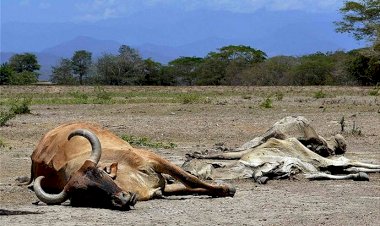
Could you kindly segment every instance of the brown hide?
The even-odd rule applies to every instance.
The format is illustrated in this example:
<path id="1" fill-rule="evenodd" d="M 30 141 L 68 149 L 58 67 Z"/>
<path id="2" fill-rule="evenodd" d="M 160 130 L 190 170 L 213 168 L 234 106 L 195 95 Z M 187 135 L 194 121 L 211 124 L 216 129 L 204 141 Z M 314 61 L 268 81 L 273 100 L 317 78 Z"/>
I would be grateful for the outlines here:
<path id="1" fill-rule="evenodd" d="M 90 131 L 95 134 L 101 143 L 102 153 L 98 166 L 99 168 L 109 170 L 110 176 L 114 178 L 115 183 L 125 192 L 137 193 L 138 200 L 147 200 L 164 195 L 208 195 L 217 197 L 230 196 L 234 196 L 235 190 L 232 186 L 226 185 L 214 185 L 206 183 L 152 152 L 147 150 L 134 148 L 127 142 L 105 129 L 98 125 L 89 123 L 77 122 L 79 123 L 70 123 L 62 125 L 48 132 L 40 141 L 32 156 L 32 173 L 31 180 L 43 175 L 47 178 L 42 182 L 42 188 L 57 192 L 63 189 L 72 175 L 78 170 L 89 155 L 92 147 L 84 137 L 74 137 L 70 140 L 66 139 L 72 131 L 79 129 L 84 129 Z M 165 180 L 161 173 L 170 175 L 183 184 L 166 184 Z"/>

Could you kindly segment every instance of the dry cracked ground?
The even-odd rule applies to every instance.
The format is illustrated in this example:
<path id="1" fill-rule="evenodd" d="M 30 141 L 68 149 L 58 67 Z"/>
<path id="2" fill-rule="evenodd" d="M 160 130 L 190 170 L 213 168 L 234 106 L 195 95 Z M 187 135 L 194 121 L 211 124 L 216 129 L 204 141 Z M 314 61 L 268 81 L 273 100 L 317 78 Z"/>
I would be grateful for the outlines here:
<path id="1" fill-rule="evenodd" d="M 148 137 L 151 141 L 172 142 L 178 146 L 171 149 L 151 149 L 164 157 L 179 165 L 183 164 L 185 153 L 204 150 L 222 142 L 229 147 L 236 147 L 266 131 L 273 123 L 288 115 L 304 115 L 322 136 L 329 136 L 340 131 L 340 120 L 345 116 L 346 128 L 345 136 L 348 142 L 347 157 L 370 163 L 380 163 L 380 96 L 368 95 L 373 88 L 353 87 L 164 87 L 106 87 L 105 92 L 117 92 L 119 96 L 133 92 L 140 93 L 138 97 L 125 97 L 129 101 L 104 104 L 45 104 L 40 101 L 30 106 L 31 113 L 18 115 L 0 129 L 0 139 L 4 145 L 0 150 L 0 225 L 7 225 L 324 225 L 378 225 L 380 221 L 380 174 L 370 174 L 370 182 L 350 181 L 322 181 L 290 180 L 271 181 L 265 185 L 256 184 L 252 180 L 226 181 L 236 186 L 237 192 L 234 198 L 178 197 L 138 202 L 133 210 L 126 212 L 89 208 L 72 208 L 66 203 L 60 206 L 32 205 L 38 198 L 24 186 L 18 186 L 15 178 L 30 175 L 30 156 L 35 146 L 44 133 L 62 123 L 70 121 L 87 121 L 99 123 L 120 135 L 127 134 L 139 137 Z M 92 92 L 93 87 L 0 87 L 0 103 L 5 103 L 7 99 L 21 94 L 34 96 L 37 92 L 42 99 L 62 95 L 68 92 Z M 150 99 L 142 94 L 156 92 L 183 93 L 197 93 L 198 99 L 187 101 L 159 101 L 163 95 L 157 95 L 157 99 Z M 272 94 L 272 108 L 259 107 L 261 103 Z M 323 98 L 317 98 L 318 91 L 327 95 Z M 0 107 L 4 110 L 7 106 L 3 104 Z"/>

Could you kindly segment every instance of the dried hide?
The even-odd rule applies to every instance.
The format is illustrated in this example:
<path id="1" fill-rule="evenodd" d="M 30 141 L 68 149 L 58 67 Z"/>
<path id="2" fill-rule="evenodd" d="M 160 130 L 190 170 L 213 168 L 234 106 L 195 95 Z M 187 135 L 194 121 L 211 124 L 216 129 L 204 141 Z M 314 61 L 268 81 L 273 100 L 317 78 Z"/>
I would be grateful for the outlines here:
<path id="1" fill-rule="evenodd" d="M 205 179 L 234 179 L 251 178 L 260 183 L 265 183 L 271 179 L 295 178 L 304 177 L 312 180 L 321 179 L 342 179 L 365 180 L 369 179 L 366 173 L 373 172 L 380 172 L 380 165 L 368 164 L 348 159 L 343 156 L 337 156 L 345 153 L 346 149 L 346 142 L 343 136 L 338 134 L 328 139 L 319 136 L 306 118 L 299 116 L 297 117 L 286 117 L 276 123 L 265 133 L 261 136 L 257 137 L 234 150 L 226 152 L 221 150 L 226 148 L 219 148 L 219 150 L 208 150 L 202 153 L 196 152 L 187 154 L 188 159 L 182 166 L 184 169 L 192 174 Z"/>

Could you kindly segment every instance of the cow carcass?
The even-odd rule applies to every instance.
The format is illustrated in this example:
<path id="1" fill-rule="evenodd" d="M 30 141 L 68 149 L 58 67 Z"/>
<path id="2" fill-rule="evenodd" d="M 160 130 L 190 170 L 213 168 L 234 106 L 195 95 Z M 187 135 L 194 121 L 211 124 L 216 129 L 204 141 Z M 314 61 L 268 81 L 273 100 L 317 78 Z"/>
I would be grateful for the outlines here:
<path id="1" fill-rule="evenodd" d="M 137 200 L 148 200 L 153 198 L 174 195 L 206 195 L 217 197 L 234 196 L 235 188 L 225 184 L 215 185 L 204 182 L 149 150 L 134 148 L 127 142 L 98 125 L 87 123 L 68 123 L 60 126 L 50 131 L 42 138 L 31 156 L 32 161 L 31 174 L 31 183 L 38 198 L 48 204 L 59 204 L 70 198 L 72 206 L 85 206 L 121 209 L 126 210 L 135 204 Z M 167 184 L 167 174 L 182 183 Z"/>
<path id="2" fill-rule="evenodd" d="M 207 150 L 202 153 L 196 152 L 187 154 L 188 159 L 182 166 L 185 170 L 198 177 L 209 179 L 228 179 L 251 178 L 260 183 L 266 183 L 269 179 L 296 178 L 301 175 L 311 180 L 324 179 L 342 179 L 365 180 L 369 179 L 366 173 L 373 172 L 380 172 L 380 165 L 364 163 L 348 159 L 341 155 L 345 153 L 347 144 L 343 136 L 338 134 L 328 139 L 319 136 L 306 118 L 299 116 L 297 117 L 286 117 L 276 123 L 265 133 L 261 136 L 255 138 L 235 150 L 223 151 L 227 148 L 219 148 L 219 150 Z"/>

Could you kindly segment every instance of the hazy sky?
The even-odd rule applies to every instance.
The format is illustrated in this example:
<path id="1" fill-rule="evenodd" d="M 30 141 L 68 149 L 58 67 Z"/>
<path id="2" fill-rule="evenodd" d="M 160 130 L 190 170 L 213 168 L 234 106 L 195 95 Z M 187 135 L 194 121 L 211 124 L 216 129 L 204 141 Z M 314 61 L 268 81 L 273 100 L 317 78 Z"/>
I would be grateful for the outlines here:
<path id="1" fill-rule="evenodd" d="M 315 11 L 321 12 L 328 11 L 334 11 L 338 13 L 338 9 L 343 5 L 343 0 L 1 0 L 1 22 L 19 21 L 20 22 L 71 22 L 94 21 L 111 18 L 121 17 L 148 9 L 160 10 L 162 8 L 169 8 L 181 10 L 200 10 L 204 9 L 211 10 L 223 10 L 237 12 L 254 12 L 257 10 L 284 11 L 289 10 Z"/>

